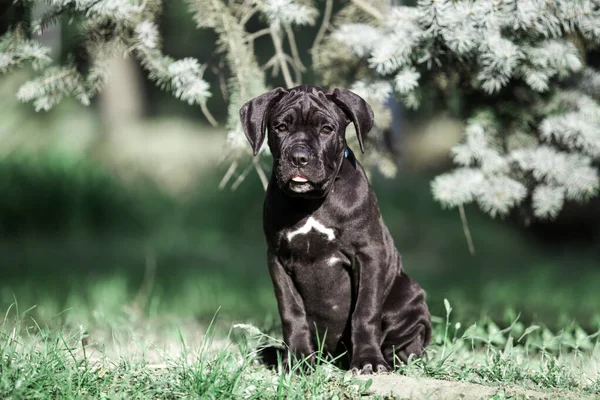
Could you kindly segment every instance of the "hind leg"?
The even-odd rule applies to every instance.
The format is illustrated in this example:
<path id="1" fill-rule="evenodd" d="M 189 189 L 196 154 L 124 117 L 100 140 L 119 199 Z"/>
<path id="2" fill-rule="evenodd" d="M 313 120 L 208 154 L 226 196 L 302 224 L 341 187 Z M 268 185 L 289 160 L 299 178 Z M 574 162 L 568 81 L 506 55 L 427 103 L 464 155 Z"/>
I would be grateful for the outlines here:
<path id="1" fill-rule="evenodd" d="M 403 272 L 396 279 L 393 287 L 384 304 L 384 309 L 382 321 L 382 350 L 385 360 L 391 366 L 395 365 L 395 359 L 399 358 L 402 362 L 406 362 L 410 355 L 420 356 L 425 348 L 430 342 L 431 336 L 430 314 L 426 302 L 426 296 L 423 289 Z"/>

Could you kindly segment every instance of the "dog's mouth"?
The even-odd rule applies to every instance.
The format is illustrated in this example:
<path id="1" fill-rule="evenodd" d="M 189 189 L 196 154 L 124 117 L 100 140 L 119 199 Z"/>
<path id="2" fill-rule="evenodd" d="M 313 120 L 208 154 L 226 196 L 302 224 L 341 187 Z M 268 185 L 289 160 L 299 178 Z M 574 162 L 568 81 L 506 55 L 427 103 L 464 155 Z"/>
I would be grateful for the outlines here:
<path id="1" fill-rule="evenodd" d="M 300 194 L 307 193 L 313 189 L 313 184 L 310 183 L 309 179 L 302 175 L 297 174 L 297 175 L 292 176 L 289 182 L 288 186 L 291 191 L 295 193 Z"/>
<path id="2" fill-rule="evenodd" d="M 307 183 L 308 181 L 309 180 L 305 177 L 301 175 L 296 175 L 291 178 L 291 180 L 292 182 L 297 183 Z"/>
<path id="3" fill-rule="evenodd" d="M 287 164 L 277 164 L 275 174 L 278 186 L 287 194 L 294 197 L 306 197 L 314 198 L 323 196 L 323 186 L 327 183 L 328 179 L 323 170 L 324 166 L 316 162 L 301 168 Z"/>

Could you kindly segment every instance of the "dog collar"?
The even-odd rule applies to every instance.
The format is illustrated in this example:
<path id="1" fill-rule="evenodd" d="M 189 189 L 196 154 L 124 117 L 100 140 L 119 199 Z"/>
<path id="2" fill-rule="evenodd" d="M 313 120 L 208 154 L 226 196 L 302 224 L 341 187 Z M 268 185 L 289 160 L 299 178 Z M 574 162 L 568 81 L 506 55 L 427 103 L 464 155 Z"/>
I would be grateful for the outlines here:
<path id="1" fill-rule="evenodd" d="M 346 159 L 348 159 L 354 168 L 356 169 L 356 159 L 353 152 L 352 151 L 349 147 L 347 147 L 344 154 Z"/>

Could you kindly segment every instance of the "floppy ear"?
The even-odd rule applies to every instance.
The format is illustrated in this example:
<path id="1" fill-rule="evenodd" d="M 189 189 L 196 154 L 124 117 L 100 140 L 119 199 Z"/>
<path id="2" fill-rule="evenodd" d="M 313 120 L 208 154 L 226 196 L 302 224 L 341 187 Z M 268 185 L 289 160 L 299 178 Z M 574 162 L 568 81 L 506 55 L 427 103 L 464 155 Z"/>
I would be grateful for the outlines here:
<path id="1" fill-rule="evenodd" d="M 255 156 L 257 155 L 265 138 L 266 124 L 272 107 L 281 97 L 287 91 L 282 88 L 276 88 L 247 102 L 240 110 L 240 117 L 244 133 L 251 145 Z"/>
<path id="2" fill-rule="evenodd" d="M 341 108 L 354 125 L 358 139 L 361 151 L 364 153 L 364 146 L 363 139 L 373 126 L 374 119 L 374 115 L 372 110 L 368 103 L 359 96 L 349 90 L 337 88 L 327 94 L 328 98 Z"/>

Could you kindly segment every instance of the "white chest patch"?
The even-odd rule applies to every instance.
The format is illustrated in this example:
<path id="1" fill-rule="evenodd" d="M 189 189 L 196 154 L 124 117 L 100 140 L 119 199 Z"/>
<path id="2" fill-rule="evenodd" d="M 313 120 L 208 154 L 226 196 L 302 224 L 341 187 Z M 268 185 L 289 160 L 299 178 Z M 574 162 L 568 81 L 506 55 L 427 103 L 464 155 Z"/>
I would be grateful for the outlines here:
<path id="1" fill-rule="evenodd" d="M 332 257 L 328 259 L 327 264 L 330 266 L 335 265 L 337 263 L 343 261 L 339 258 L 335 257 Z"/>
<path id="2" fill-rule="evenodd" d="M 294 231 L 290 231 L 286 234 L 288 241 L 291 241 L 295 236 L 300 235 L 304 235 L 308 233 L 313 229 L 322 234 L 326 236 L 328 241 L 331 241 L 335 239 L 334 229 L 328 228 L 312 217 L 309 217 L 304 225 Z"/>

